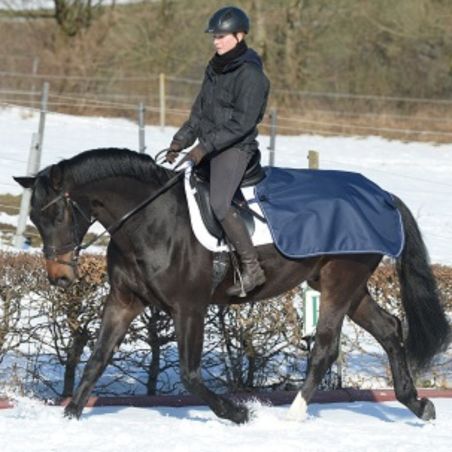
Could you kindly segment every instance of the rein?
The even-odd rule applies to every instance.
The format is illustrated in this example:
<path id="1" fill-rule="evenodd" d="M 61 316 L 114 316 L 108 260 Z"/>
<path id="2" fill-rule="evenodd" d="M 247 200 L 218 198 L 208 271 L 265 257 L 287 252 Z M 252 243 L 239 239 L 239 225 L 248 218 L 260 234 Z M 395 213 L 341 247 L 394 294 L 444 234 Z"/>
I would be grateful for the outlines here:
<path id="1" fill-rule="evenodd" d="M 158 190 L 124 215 L 101 233 L 96 236 L 84 244 L 78 243 L 77 236 L 78 226 L 74 212 L 77 209 L 91 226 L 91 225 L 98 220 L 89 218 L 77 202 L 73 200 L 67 192 L 61 194 L 52 200 L 41 209 L 42 212 L 63 198 L 67 205 L 71 207 L 74 225 L 73 230 L 73 241 L 69 244 L 60 247 L 44 245 L 43 250 L 44 255 L 48 260 L 52 260 L 58 263 L 68 265 L 72 267 L 76 267 L 78 260 L 80 251 L 86 249 L 97 241 L 107 233 L 111 235 L 115 233 L 127 220 L 163 194 L 180 180 L 184 176 L 183 170 L 170 179 Z M 74 256 L 70 262 L 59 259 L 58 255 L 63 254 L 73 250 Z"/>
<path id="2" fill-rule="evenodd" d="M 107 233 L 111 235 L 119 229 L 128 219 L 141 210 L 164 193 L 170 188 L 174 185 L 184 176 L 184 172 L 180 172 L 175 176 L 170 179 L 155 193 L 147 198 L 137 206 L 123 216 L 104 231 L 96 236 L 92 239 L 86 243 L 78 246 L 78 251 L 83 250 L 87 248 L 93 244 L 97 241 Z"/>

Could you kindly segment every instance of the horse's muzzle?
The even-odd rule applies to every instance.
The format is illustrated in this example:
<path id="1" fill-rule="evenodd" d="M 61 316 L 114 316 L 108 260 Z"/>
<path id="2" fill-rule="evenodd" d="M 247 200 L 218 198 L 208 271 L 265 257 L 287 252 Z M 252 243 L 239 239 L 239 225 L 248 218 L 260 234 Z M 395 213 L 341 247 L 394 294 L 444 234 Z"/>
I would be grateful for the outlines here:
<path id="1" fill-rule="evenodd" d="M 61 288 L 66 289 L 72 285 L 73 281 L 68 278 L 63 276 L 56 279 L 51 279 L 49 276 L 49 280 L 51 284 Z"/>
<path id="2" fill-rule="evenodd" d="M 66 288 L 70 287 L 77 277 L 76 272 L 76 267 L 73 265 L 69 265 L 64 262 L 72 262 L 72 251 L 63 255 L 59 256 L 54 260 L 50 259 L 46 259 L 46 267 L 50 284 L 66 289 Z"/>

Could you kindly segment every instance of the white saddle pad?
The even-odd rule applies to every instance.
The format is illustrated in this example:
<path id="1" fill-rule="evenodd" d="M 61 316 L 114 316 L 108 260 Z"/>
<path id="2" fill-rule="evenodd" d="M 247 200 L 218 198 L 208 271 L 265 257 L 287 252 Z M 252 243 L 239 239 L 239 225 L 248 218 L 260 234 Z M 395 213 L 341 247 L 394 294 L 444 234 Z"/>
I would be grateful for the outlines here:
<path id="1" fill-rule="evenodd" d="M 205 226 L 200 213 L 198 205 L 194 196 L 196 192 L 196 188 L 190 186 L 190 178 L 192 171 L 192 166 L 185 167 L 185 189 L 187 201 L 189 209 L 192 228 L 197 239 L 204 247 L 213 252 L 229 251 L 227 245 L 223 242 L 218 245 L 218 239 L 210 234 Z M 267 224 L 255 218 L 255 230 L 252 237 L 253 244 L 256 246 L 273 243 L 270 231 Z M 251 200 L 255 198 L 254 191 L 254 186 L 241 189 L 244 196 L 247 201 Z M 253 202 L 248 206 L 259 215 L 264 216 L 257 202 Z"/>

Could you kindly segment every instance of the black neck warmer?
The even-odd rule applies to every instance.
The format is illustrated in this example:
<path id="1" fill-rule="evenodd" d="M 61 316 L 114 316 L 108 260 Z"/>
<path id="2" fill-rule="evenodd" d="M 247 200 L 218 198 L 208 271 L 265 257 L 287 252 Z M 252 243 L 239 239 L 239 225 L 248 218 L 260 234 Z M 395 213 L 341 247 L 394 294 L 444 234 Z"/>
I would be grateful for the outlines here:
<path id="1" fill-rule="evenodd" d="M 226 53 L 222 55 L 215 53 L 214 57 L 210 60 L 210 64 L 215 72 L 219 74 L 222 73 L 225 67 L 232 62 L 243 55 L 248 49 L 247 45 L 243 39 L 232 49 Z"/>

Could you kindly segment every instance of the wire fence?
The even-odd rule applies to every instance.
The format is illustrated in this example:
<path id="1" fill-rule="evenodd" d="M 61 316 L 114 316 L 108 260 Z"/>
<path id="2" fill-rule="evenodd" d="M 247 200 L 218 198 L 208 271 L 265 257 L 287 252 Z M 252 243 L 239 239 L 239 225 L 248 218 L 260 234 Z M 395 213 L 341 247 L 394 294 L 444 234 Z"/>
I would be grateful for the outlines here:
<path id="1" fill-rule="evenodd" d="M 141 104 L 144 108 L 146 124 L 165 125 L 180 125 L 190 112 L 191 104 L 200 86 L 201 80 L 153 74 L 146 77 L 121 76 L 116 78 L 61 74 L 36 74 L 19 71 L 0 71 L 0 106 L 6 107 L 23 106 L 31 113 L 39 113 L 41 92 L 40 83 L 45 80 L 51 82 L 47 106 L 49 113 L 75 113 L 82 116 L 88 114 L 136 119 Z M 280 89 L 276 87 L 272 90 L 276 94 L 299 99 L 299 105 L 296 109 L 293 105 L 270 109 L 277 118 L 273 122 L 269 115 L 265 116 L 260 127 L 262 134 L 296 135 L 307 134 L 329 136 L 364 136 L 373 135 L 406 140 L 422 140 L 452 143 L 452 115 L 444 113 L 452 113 L 452 100 L 411 98 L 340 93 L 312 92 Z M 16 167 L 19 162 L 25 168 L 26 160 L 24 152 L 22 158 L 9 155 L 0 157 L 1 164 Z M 17 185 L 11 180 L 0 180 L 0 194 Z M 446 189 L 452 185 L 440 181 L 428 180 L 431 185 Z M 401 168 L 400 173 L 389 171 L 393 177 L 409 178 Z M 2 202 L 0 209 L 19 209 L 15 206 Z M 134 125 L 116 124 L 115 129 L 131 129 Z M 343 165 L 343 162 L 324 161 L 330 165 Z M 426 178 L 410 178 L 415 181 L 426 182 Z M 360 169 L 359 165 L 351 163 L 350 168 Z M 56 122 L 61 118 L 56 115 L 51 119 Z M 410 105 L 410 109 L 401 108 L 401 105 Z M 276 96 L 269 100 L 274 103 Z M 414 104 L 417 108 L 412 110 Z"/>
<path id="2" fill-rule="evenodd" d="M 132 117 L 140 101 L 146 106 L 148 124 L 158 123 L 162 118 L 162 107 L 164 120 L 168 124 L 177 125 L 188 113 L 202 80 L 170 75 L 154 74 L 143 76 L 109 74 L 103 75 L 81 74 L 76 72 L 68 74 L 66 69 L 55 67 L 52 73 L 38 73 L 30 57 L 29 61 L 22 59 L 14 64 L 2 64 L 0 55 L 0 101 L 30 107 L 38 107 L 40 86 L 45 80 L 51 83 L 49 106 L 57 111 Z M 268 105 L 278 110 L 278 131 L 282 134 L 309 133 L 313 134 L 364 135 L 374 134 L 388 137 L 424 141 L 452 142 L 452 99 L 413 98 L 367 94 L 328 92 L 314 92 L 284 89 L 274 85 Z M 270 125 L 268 120 L 263 122 L 262 127 L 266 133 Z"/>

